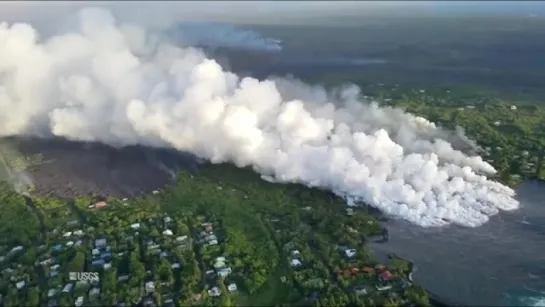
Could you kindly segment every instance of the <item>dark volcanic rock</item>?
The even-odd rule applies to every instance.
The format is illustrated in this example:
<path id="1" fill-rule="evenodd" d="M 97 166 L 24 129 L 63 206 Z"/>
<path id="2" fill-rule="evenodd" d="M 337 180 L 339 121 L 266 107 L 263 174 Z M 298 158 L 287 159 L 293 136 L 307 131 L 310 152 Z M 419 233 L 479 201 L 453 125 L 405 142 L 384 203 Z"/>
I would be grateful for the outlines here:
<path id="1" fill-rule="evenodd" d="M 35 188 L 34 192 L 40 195 L 64 197 L 107 195 L 118 196 L 132 196 L 150 191 L 161 187 L 173 180 L 175 170 L 182 168 L 196 168 L 197 160 L 191 155 L 164 149 L 157 149 L 135 146 L 120 148 L 115 148 L 96 143 L 90 143 L 72 142 L 60 139 L 17 138 L 16 143 L 19 151 L 26 156 L 39 153 L 43 155 L 43 160 L 41 164 L 29 166 L 27 170 L 33 181 Z"/>

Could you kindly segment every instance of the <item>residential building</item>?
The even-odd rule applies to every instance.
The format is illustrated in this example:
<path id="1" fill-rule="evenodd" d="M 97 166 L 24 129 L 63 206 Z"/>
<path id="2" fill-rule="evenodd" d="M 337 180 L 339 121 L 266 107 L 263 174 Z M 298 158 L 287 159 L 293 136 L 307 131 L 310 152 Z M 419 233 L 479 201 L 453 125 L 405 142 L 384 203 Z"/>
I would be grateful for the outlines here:
<path id="1" fill-rule="evenodd" d="M 230 283 L 227 287 L 227 288 L 229 292 L 234 292 L 238 290 L 236 289 L 238 289 L 236 284 L 234 283 Z"/>

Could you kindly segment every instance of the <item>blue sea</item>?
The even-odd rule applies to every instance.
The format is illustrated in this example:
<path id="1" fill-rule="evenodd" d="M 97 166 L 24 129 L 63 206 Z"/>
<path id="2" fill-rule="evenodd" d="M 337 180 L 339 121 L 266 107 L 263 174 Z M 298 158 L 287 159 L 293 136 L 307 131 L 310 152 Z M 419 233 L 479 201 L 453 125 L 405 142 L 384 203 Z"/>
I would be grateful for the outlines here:
<path id="1" fill-rule="evenodd" d="M 388 221 L 390 241 L 384 244 L 373 244 L 372 249 L 376 256 L 383 256 L 389 253 L 396 253 L 413 261 L 416 267 L 413 277 L 416 282 L 421 284 L 435 294 L 449 301 L 468 306 L 545 306 L 545 196 L 545 184 L 533 181 L 523 183 L 517 190 L 517 197 L 521 204 L 521 208 L 513 212 L 503 213 L 492 218 L 490 222 L 478 228 L 451 227 L 438 229 L 426 229 L 411 225 L 402 221 Z"/>

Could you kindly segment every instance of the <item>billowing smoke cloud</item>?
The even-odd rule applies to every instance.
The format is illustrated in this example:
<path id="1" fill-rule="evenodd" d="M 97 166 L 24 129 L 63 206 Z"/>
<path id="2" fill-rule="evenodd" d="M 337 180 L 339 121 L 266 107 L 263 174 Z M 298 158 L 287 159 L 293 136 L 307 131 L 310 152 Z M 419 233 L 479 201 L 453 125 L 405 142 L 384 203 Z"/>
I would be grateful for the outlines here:
<path id="1" fill-rule="evenodd" d="M 117 26 L 114 19 L 106 10 L 91 9 L 82 11 L 79 31 L 40 41 L 36 32 L 27 24 L 0 24 L 0 136 L 28 134 L 43 136 L 60 136 L 75 140 L 98 141 L 116 146 L 134 144 L 170 147 L 190 152 L 215 163 L 228 161 L 240 166 L 251 166 L 265 177 L 281 182 L 299 182 L 307 185 L 329 189 L 351 201 L 364 201 L 392 216 L 399 217 L 422 226 L 437 226 L 454 223 L 466 226 L 478 226 L 500 210 L 512 210 L 518 207 L 513 190 L 486 178 L 483 174 L 495 172 L 492 166 L 476 156 L 468 156 L 453 148 L 449 140 L 460 139 L 459 134 L 445 132 L 426 120 L 393 108 L 381 108 L 376 103 L 361 101 L 358 88 L 349 86 L 333 93 L 289 79 L 273 79 L 262 81 L 251 78 L 241 79 L 233 73 L 224 71 L 215 61 L 207 59 L 201 51 L 193 48 L 182 48 L 148 39 L 144 30 L 137 27 Z"/>

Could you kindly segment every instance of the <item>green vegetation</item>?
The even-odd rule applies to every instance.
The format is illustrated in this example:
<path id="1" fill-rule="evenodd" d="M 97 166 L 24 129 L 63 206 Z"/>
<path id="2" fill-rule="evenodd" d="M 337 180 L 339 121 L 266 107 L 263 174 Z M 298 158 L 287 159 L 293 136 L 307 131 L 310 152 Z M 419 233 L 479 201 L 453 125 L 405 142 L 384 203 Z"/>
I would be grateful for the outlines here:
<path id="1" fill-rule="evenodd" d="M 1 216 L 2 253 L 0 293 L 5 306 L 31 305 L 35 303 L 64 306 L 82 303 L 93 306 L 142 303 L 146 305 L 211 305 L 232 306 L 312 305 L 319 306 L 338 304 L 402 306 L 407 303 L 430 305 L 424 289 L 409 283 L 406 263 L 397 258 L 383 265 L 370 258 L 365 242 L 381 234 L 381 228 L 375 219 L 364 209 L 347 210 L 342 200 L 330 193 L 295 185 L 277 185 L 262 180 L 250 170 L 240 169 L 227 165 L 207 165 L 195 173 L 180 172 L 178 182 L 159 191 L 133 199 L 106 199 L 106 206 L 92 205 L 98 200 L 86 199 L 73 200 L 25 198 L 4 185 L 0 191 L 0 201 L 7 212 Z M 71 280 L 70 272 L 97 272 L 100 279 L 83 281 Z"/>

